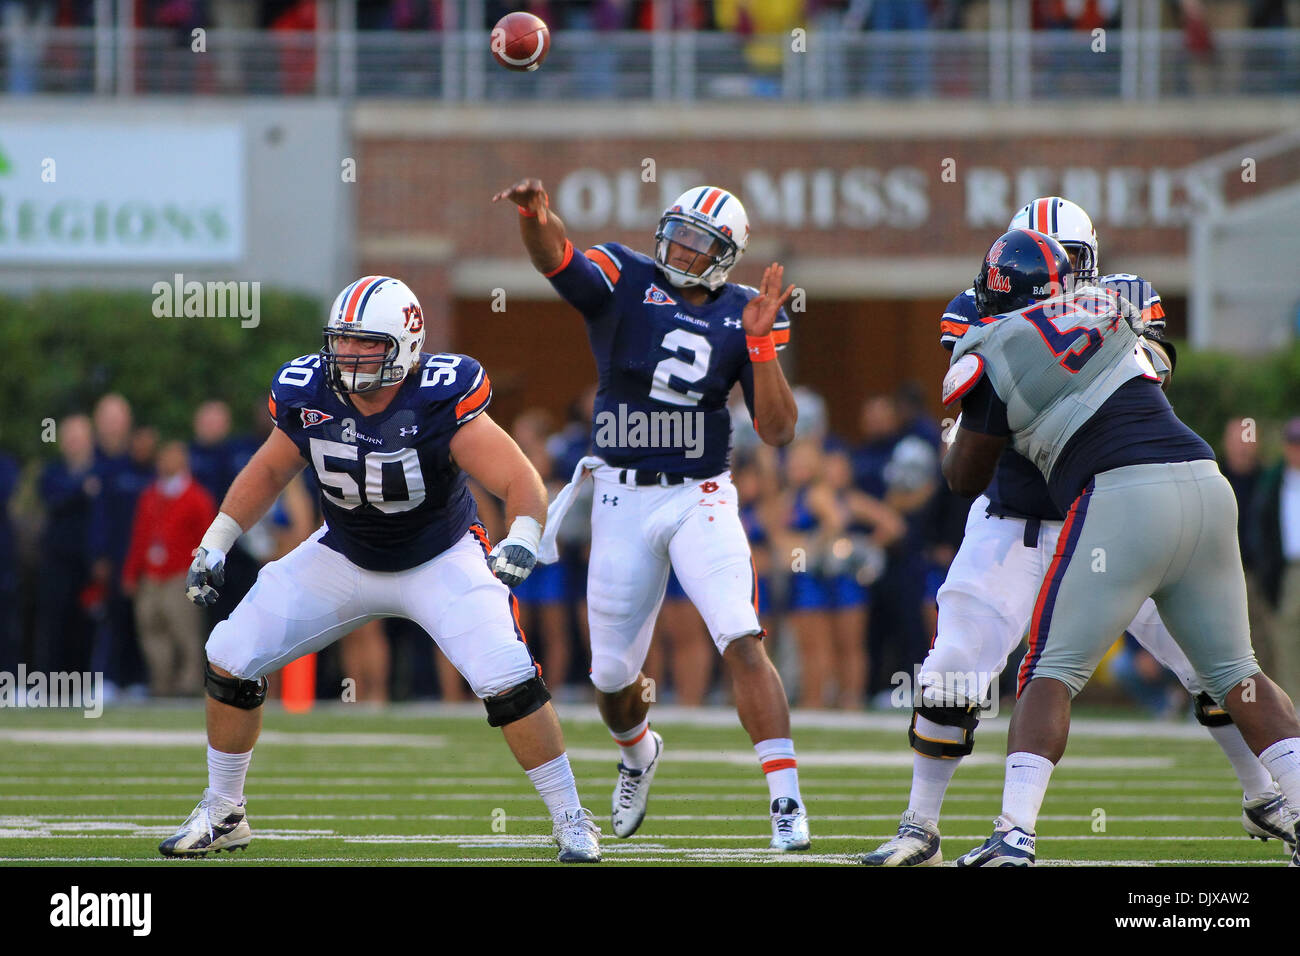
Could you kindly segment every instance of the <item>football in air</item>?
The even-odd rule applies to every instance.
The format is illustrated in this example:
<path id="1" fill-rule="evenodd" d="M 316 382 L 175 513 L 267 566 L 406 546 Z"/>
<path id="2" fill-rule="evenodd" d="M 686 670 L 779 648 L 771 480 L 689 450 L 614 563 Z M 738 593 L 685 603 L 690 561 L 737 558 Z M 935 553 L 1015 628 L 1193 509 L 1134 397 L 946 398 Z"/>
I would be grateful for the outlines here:
<path id="1" fill-rule="evenodd" d="M 549 30 L 545 22 L 531 13 L 517 11 L 507 14 L 498 21 L 491 34 L 491 51 L 497 62 L 508 69 L 518 71 L 535 71 L 541 66 L 550 48 Z"/>

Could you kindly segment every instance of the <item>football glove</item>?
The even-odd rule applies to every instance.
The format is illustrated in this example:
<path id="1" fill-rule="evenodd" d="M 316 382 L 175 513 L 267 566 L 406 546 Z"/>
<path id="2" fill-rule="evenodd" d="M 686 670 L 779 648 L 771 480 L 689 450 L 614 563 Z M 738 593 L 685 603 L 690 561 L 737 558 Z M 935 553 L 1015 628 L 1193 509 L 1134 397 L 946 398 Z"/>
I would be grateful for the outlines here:
<path id="1" fill-rule="evenodd" d="M 536 564 L 542 527 L 535 519 L 525 516 L 515 518 L 508 535 L 493 548 L 488 557 L 489 566 L 495 576 L 509 587 L 514 588 L 527 578 Z"/>
<path id="2" fill-rule="evenodd" d="M 186 577 L 186 597 L 200 607 L 214 605 L 218 597 L 217 587 L 224 585 L 225 571 L 225 552 L 217 548 L 209 549 L 199 547 Z"/>

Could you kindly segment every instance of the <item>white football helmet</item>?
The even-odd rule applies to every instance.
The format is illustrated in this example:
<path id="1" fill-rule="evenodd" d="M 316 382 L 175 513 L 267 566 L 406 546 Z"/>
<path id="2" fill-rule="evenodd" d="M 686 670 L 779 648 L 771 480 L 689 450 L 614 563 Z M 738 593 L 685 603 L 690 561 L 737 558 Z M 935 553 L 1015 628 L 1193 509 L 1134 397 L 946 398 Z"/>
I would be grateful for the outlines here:
<path id="1" fill-rule="evenodd" d="M 1012 219 L 1008 229 L 1028 229 L 1042 233 L 1058 241 L 1075 260 L 1074 274 L 1077 281 L 1095 280 L 1099 273 L 1099 246 L 1095 230 L 1088 214 L 1077 204 L 1059 197 L 1043 197 L 1034 200 L 1022 208 Z"/>
<path id="2" fill-rule="evenodd" d="M 718 187 L 702 186 L 688 189 L 663 213 L 656 232 L 655 262 L 675 287 L 702 285 L 711 290 L 716 290 L 726 282 L 728 274 L 745 250 L 749 236 L 749 222 L 741 201 L 729 192 Z M 669 265 L 669 243 L 674 243 L 695 254 L 694 258 L 682 268 Z M 712 261 L 699 275 L 693 273 L 701 255 Z"/>
<path id="3" fill-rule="evenodd" d="M 324 331 L 324 344 L 321 354 L 328 381 L 339 392 L 364 392 L 401 382 L 418 364 L 425 336 L 422 310 L 413 292 L 401 280 L 380 276 L 367 276 L 352 283 L 339 293 L 330 310 Z M 380 367 L 363 369 L 378 362 L 378 355 L 339 355 L 336 350 L 338 341 L 344 337 L 384 342 L 387 347 Z"/>

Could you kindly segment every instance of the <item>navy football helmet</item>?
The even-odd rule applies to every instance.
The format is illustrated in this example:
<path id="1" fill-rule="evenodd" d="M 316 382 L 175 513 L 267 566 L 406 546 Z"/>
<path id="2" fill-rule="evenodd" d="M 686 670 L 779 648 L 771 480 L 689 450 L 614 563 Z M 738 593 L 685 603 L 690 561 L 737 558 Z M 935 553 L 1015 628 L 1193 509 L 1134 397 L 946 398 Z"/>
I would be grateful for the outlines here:
<path id="1" fill-rule="evenodd" d="M 974 282 L 975 299 L 980 316 L 984 318 L 1016 311 L 1038 301 L 1054 297 L 1068 291 L 1072 283 L 1066 282 L 1073 272 L 1068 254 L 1060 243 L 1044 234 L 1026 229 L 1015 229 L 1006 233 L 993 243 L 986 254 L 981 270 Z"/>

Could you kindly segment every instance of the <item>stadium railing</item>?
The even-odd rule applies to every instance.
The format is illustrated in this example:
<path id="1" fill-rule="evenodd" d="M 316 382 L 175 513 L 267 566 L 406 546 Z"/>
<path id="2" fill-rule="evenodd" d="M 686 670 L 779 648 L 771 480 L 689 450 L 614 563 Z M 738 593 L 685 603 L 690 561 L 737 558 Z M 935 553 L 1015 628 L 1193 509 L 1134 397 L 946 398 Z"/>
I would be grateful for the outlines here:
<path id="1" fill-rule="evenodd" d="M 1096 39 L 1083 32 L 1010 30 L 850 33 L 810 30 L 802 39 L 783 34 L 746 38 L 718 32 L 564 32 L 540 71 L 518 75 L 493 63 L 485 31 L 432 32 L 207 30 L 198 52 L 189 33 L 107 27 L 0 32 L 0 94 L 59 93 L 111 95 L 187 94 L 431 98 L 457 103 L 528 99 L 722 102 L 744 100 L 824 101 L 867 98 L 1010 102 L 1053 100 L 1151 101 L 1197 97 L 1291 96 L 1300 86 L 1300 30 L 1219 30 L 1209 53 L 1192 53 L 1179 31 L 1111 31 L 1101 52 Z"/>

